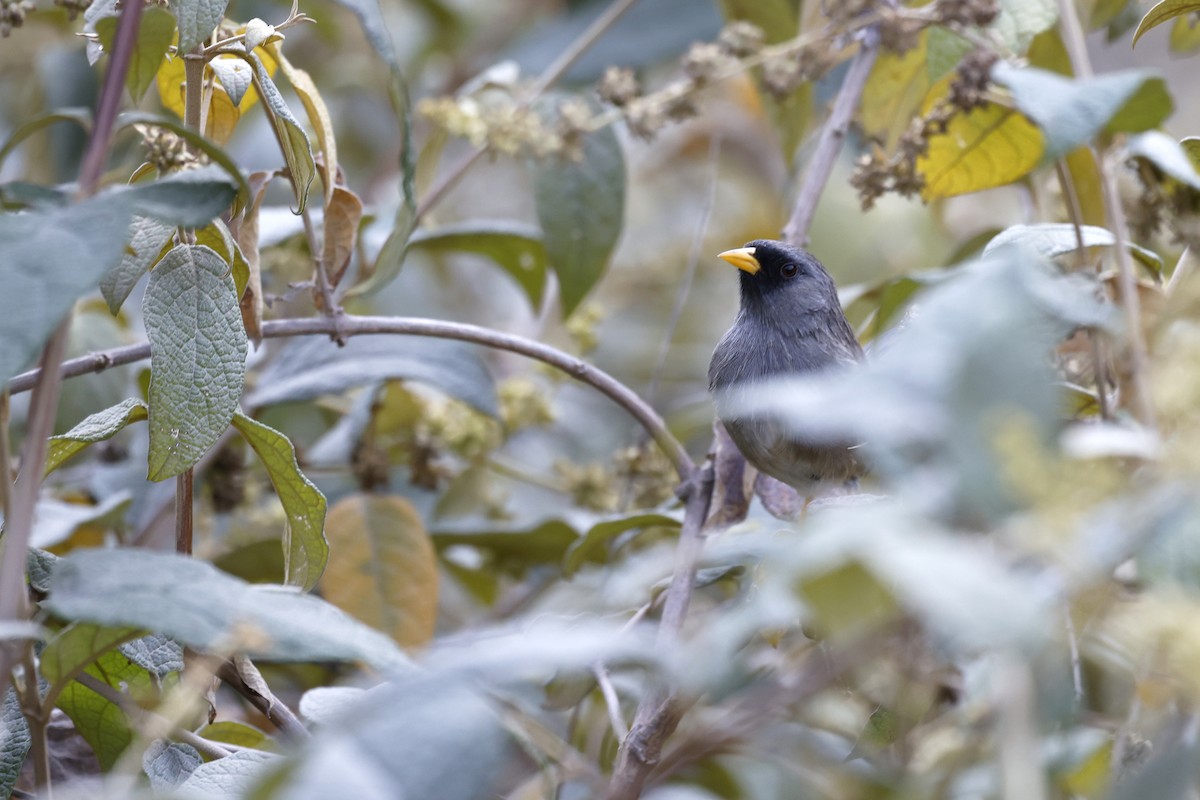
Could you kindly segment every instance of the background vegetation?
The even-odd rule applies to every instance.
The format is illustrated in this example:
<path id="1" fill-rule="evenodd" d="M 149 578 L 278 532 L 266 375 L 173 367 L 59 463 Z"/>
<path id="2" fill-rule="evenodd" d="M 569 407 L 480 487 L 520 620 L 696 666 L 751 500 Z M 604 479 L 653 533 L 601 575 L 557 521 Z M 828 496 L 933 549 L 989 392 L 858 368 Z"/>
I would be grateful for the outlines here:
<path id="1" fill-rule="evenodd" d="M 340 0 L 289 7 L 264 0 L 0 1 L 0 378 L 7 382 L 0 435 L 4 521 L 0 567 L 0 789 L 12 796 L 358 798 L 1179 798 L 1196 796 L 1200 689 L 1200 418 L 1200 286 L 1195 279 L 1200 146 L 1192 51 L 1200 46 L 1200 1 L 937 0 L 933 2 Z M 713 253 L 781 232 L 828 264 L 871 359 L 855 373 L 764 388 L 747 405 L 811 433 L 861 440 L 874 472 L 860 494 L 820 500 L 798 521 L 794 493 L 753 473 L 713 424 L 704 378 L 710 350 L 737 310 L 736 281 Z"/>

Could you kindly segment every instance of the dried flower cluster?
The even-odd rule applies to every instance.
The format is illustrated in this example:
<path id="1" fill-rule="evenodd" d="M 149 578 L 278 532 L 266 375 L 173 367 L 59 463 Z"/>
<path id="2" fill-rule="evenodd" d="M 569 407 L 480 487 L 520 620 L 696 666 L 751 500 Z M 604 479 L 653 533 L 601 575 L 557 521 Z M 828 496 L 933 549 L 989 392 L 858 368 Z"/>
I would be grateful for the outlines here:
<path id="1" fill-rule="evenodd" d="M 1135 168 L 1139 190 L 1136 198 L 1126 204 L 1126 211 L 1130 226 L 1135 238 L 1142 241 L 1148 241 L 1165 226 L 1169 232 L 1173 243 L 1193 248 L 1200 248 L 1200 192 L 1165 175 L 1148 160 L 1139 158 Z"/>
<path id="2" fill-rule="evenodd" d="M 146 161 L 157 169 L 160 174 L 164 174 L 198 167 L 208 162 L 206 154 L 194 152 L 180 136 L 168 130 L 156 126 L 136 125 L 135 128 L 142 138 L 146 150 L 145 157 Z"/>
<path id="3" fill-rule="evenodd" d="M 555 126 L 546 123 L 536 111 L 519 103 L 512 96 L 489 93 L 486 99 L 472 96 L 460 98 L 447 97 L 422 99 L 416 108 L 420 114 L 452 135 L 465 138 L 476 146 L 486 146 L 493 151 L 507 155 L 541 157 L 563 151 L 564 139 Z"/>
<path id="4" fill-rule="evenodd" d="M 79 14 L 85 11 L 89 8 L 93 0 L 54 0 L 54 4 L 66 10 L 70 20 L 74 21 Z M 163 0 L 164 5 L 166 0 Z"/>
<path id="5" fill-rule="evenodd" d="M 22 26 L 28 13 L 36 10 L 36 2 L 32 0 L 0 0 L 0 36 L 5 37 L 9 36 L 12 30 Z"/>
<path id="6" fill-rule="evenodd" d="M 947 98 L 936 104 L 924 115 L 913 118 L 908 129 L 900 138 L 895 153 L 888 154 L 876 144 L 870 152 L 860 156 L 850 183 L 857 190 L 863 210 L 872 208 L 876 200 L 886 193 L 893 192 L 905 197 L 915 196 L 924 188 L 925 182 L 916 165 L 918 159 L 928 152 L 930 137 L 945 133 L 949 121 L 955 114 L 968 112 L 986 105 L 991 70 L 998 58 L 994 52 L 980 49 L 967 54 L 961 61 L 949 86 Z"/>
<path id="7" fill-rule="evenodd" d="M 654 508 L 670 500 L 674 495 L 677 482 L 673 466 L 658 446 L 649 443 L 639 446 L 632 446 L 619 451 L 614 456 L 616 474 L 627 483 L 629 504 L 634 508 Z"/>

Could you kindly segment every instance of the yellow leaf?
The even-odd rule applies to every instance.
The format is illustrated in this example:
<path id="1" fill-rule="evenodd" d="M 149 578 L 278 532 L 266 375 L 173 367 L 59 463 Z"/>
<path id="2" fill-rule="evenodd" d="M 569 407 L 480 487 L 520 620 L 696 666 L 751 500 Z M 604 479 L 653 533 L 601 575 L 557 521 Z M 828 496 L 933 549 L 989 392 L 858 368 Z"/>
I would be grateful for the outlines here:
<path id="1" fill-rule="evenodd" d="M 220 146 L 228 142 L 234 131 L 241 115 L 239 108 L 235 106 L 225 90 L 219 86 L 214 86 L 212 92 L 212 96 L 210 101 L 205 124 L 205 136 Z"/>
<path id="2" fill-rule="evenodd" d="M 931 136 L 927 153 L 917 161 L 917 168 L 927 181 L 921 197 L 926 201 L 960 195 L 1005 185 L 1022 178 L 1037 166 L 1045 149 L 1044 137 L 1039 129 L 1019 112 L 996 104 L 989 104 L 965 113 L 959 112 L 950 118 L 945 133 Z M 925 109 L 929 109 L 946 94 L 949 82 L 947 78 L 935 86 L 926 99 Z"/>
<path id="3" fill-rule="evenodd" d="M 434 548 L 418 514 L 409 501 L 399 497 L 362 494 L 347 496 L 332 507 L 327 515 L 326 530 L 330 545 L 330 558 L 320 583 L 321 593 L 327 600 L 363 622 L 389 634 L 401 645 L 408 648 L 420 647 L 433 636 L 437 608 L 438 572 Z"/>
<path id="4" fill-rule="evenodd" d="M 927 33 L 922 32 L 918 46 L 902 54 L 886 51 L 879 56 L 864 88 L 860 119 L 863 130 L 868 136 L 878 137 L 889 152 L 894 149 L 899 138 L 907 128 L 918 110 L 930 87 L 927 59 Z"/>
<path id="5" fill-rule="evenodd" d="M 180 56 L 168 52 L 156 73 L 155 81 L 162 105 L 182 119 L 185 115 L 185 76 L 184 59 Z M 264 46 L 260 46 L 253 52 L 260 57 L 269 75 L 274 75 L 279 66 L 276 57 Z M 258 93 L 252 84 L 246 92 L 237 108 L 239 115 L 247 112 L 258 100 Z M 205 66 L 205 83 L 218 83 L 211 67 Z M 224 59 L 235 59 L 240 57 L 232 54 L 223 54 L 216 57 Z M 177 44 L 177 34 L 172 42 Z M 243 25 L 239 32 L 245 30 Z"/>

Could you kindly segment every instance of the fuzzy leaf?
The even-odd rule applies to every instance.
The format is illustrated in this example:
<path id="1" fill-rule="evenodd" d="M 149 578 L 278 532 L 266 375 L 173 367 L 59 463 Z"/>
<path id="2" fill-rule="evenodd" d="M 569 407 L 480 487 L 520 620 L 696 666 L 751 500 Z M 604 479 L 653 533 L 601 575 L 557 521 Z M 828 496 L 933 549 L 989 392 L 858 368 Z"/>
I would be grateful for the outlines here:
<path id="1" fill-rule="evenodd" d="M 546 271 L 546 252 L 541 233 L 536 227 L 502 221 L 466 221 L 418 231 L 410 238 L 410 247 L 424 249 L 433 253 L 452 252 L 467 252 L 485 256 L 502 268 L 522 287 L 534 309 L 540 308 L 544 291 Z"/>
<path id="2" fill-rule="evenodd" d="M 210 36 L 224 16 L 228 0 L 178 0 L 172 7 L 177 18 L 179 31 L 178 51 L 181 55 L 188 53 Z"/>
<path id="3" fill-rule="evenodd" d="M 149 401 L 150 445 L 148 479 L 157 481 L 177 475 L 192 465 L 215 443 L 228 426 L 241 395 L 244 377 L 247 341 L 228 266 L 215 251 L 203 246 L 178 246 L 166 255 L 152 273 L 144 300 L 143 313 L 152 349 Z"/>
<path id="4" fill-rule="evenodd" d="M 252 51 L 247 57 L 253 68 L 255 84 L 264 101 L 290 174 L 297 203 L 295 213 L 302 213 L 307 204 L 307 198 L 317 170 L 307 136 L 272 80 L 261 58 Z"/>
<path id="5" fill-rule="evenodd" d="M 93 443 L 109 439 L 130 423 L 147 419 L 148 407 L 140 399 L 130 398 L 115 406 L 93 414 L 83 420 L 66 433 L 50 437 L 44 474 L 48 474 Z"/>

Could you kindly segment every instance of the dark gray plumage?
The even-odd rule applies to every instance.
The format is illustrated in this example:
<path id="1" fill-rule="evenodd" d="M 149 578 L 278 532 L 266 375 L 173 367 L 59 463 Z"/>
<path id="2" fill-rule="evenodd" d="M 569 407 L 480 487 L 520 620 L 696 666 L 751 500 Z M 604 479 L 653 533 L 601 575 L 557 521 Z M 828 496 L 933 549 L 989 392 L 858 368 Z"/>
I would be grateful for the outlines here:
<path id="1" fill-rule="evenodd" d="M 820 262 L 807 252 L 778 241 L 758 240 L 719 255 L 739 268 L 741 307 L 735 322 L 718 343 L 709 367 L 709 382 L 719 416 L 738 449 L 753 466 L 811 498 L 823 484 L 840 485 L 854 479 L 864 471 L 855 450 L 847 444 L 806 441 L 776 421 L 750 418 L 737 413 L 736 391 L 761 382 L 821 371 L 856 363 L 864 355 L 838 301 L 835 284 Z"/>

